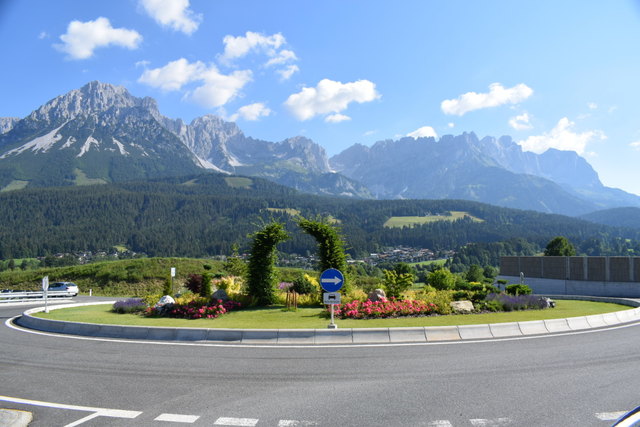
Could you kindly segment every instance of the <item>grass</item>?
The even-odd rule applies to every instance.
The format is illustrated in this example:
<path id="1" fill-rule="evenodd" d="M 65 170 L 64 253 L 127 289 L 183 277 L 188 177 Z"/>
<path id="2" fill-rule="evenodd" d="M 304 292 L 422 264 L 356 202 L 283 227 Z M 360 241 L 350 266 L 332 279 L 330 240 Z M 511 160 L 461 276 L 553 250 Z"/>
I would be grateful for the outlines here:
<path id="1" fill-rule="evenodd" d="M 85 185 L 105 184 L 108 182 L 101 178 L 88 178 L 85 172 L 80 169 L 75 168 L 75 178 L 74 180 L 75 184 L 80 186 Z"/>
<path id="2" fill-rule="evenodd" d="M 253 184 L 253 180 L 249 178 L 241 177 L 227 177 L 226 176 L 225 181 L 229 187 L 235 188 L 239 188 L 250 189 Z"/>
<path id="3" fill-rule="evenodd" d="M 448 221 L 452 222 L 467 217 L 471 218 L 475 222 L 485 222 L 482 219 L 475 217 L 464 211 L 450 211 L 448 215 L 409 216 L 395 216 L 390 218 L 385 222 L 384 227 L 389 228 L 394 228 L 411 227 L 418 225 L 441 221 Z"/>
<path id="4" fill-rule="evenodd" d="M 429 266 L 433 265 L 441 267 L 444 267 L 447 261 L 447 259 L 439 259 L 435 260 L 431 260 L 413 263 L 409 263 L 409 265 L 414 266 Z"/>
<path id="5" fill-rule="evenodd" d="M 296 311 L 285 311 L 280 307 L 261 308 L 242 310 L 228 313 L 217 319 L 200 319 L 194 320 L 162 318 L 145 318 L 137 315 L 112 313 L 110 304 L 51 310 L 48 315 L 42 312 L 33 316 L 57 320 L 73 321 L 77 322 L 145 326 L 207 328 L 258 329 L 326 329 L 330 319 L 319 317 L 324 310 L 320 308 L 300 308 Z M 419 317 L 410 318 L 358 320 L 349 319 L 336 321 L 340 328 L 368 328 L 442 326 L 499 323 L 574 317 L 625 310 L 631 308 L 623 305 L 585 301 L 557 300 L 557 308 L 551 309 L 496 313 Z"/>
<path id="6" fill-rule="evenodd" d="M 29 183 L 29 181 L 19 180 L 13 180 L 5 187 L 0 190 L 0 192 L 12 191 L 13 190 L 18 190 L 26 188 Z"/>
<path id="7" fill-rule="evenodd" d="M 267 211 L 272 212 L 279 213 L 283 213 L 288 215 L 292 217 L 296 217 L 300 215 L 301 213 L 298 209 L 288 208 L 266 208 Z"/>

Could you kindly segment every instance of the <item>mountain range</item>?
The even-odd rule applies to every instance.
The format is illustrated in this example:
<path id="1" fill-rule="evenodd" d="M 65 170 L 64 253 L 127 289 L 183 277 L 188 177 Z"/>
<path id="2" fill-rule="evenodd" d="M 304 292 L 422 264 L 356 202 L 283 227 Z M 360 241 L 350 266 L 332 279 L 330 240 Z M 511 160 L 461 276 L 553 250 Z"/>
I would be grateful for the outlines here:
<path id="1" fill-rule="evenodd" d="M 51 100 L 24 118 L 0 118 L 0 189 L 7 190 L 29 187 L 59 186 L 117 182 L 189 175 L 206 172 L 262 177 L 304 192 L 362 198 L 396 199 L 403 198 L 472 200 L 507 207 L 570 215 L 579 215 L 603 209 L 632 206 L 640 208 L 640 197 L 602 185 L 597 174 L 585 159 L 572 152 L 550 150 L 540 155 L 525 151 L 508 136 L 479 138 L 473 133 L 446 135 L 437 140 L 433 138 L 406 138 L 376 142 L 371 148 L 357 143 L 329 159 L 324 149 L 310 139 L 298 136 L 278 142 L 270 142 L 248 137 L 234 124 L 212 114 L 197 118 L 189 124 L 163 116 L 152 98 L 135 98 L 123 87 L 95 81 Z"/>

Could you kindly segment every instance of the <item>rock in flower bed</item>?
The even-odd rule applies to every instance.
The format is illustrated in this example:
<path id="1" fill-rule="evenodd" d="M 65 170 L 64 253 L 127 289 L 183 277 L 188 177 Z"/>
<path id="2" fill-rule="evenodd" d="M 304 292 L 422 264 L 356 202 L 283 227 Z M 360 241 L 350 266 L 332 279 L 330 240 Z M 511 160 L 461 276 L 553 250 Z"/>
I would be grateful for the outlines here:
<path id="1" fill-rule="evenodd" d="M 146 312 L 146 316 L 160 316 L 178 318 L 194 319 L 207 318 L 209 319 L 216 318 L 230 311 L 239 309 L 241 306 L 240 302 L 218 300 L 210 302 L 199 300 L 193 300 L 185 304 L 173 304 L 169 307 L 160 310 L 155 307 L 148 308 Z"/>
<path id="2" fill-rule="evenodd" d="M 382 300 L 373 302 L 369 300 L 363 302 L 356 300 L 349 303 L 334 306 L 334 315 L 340 319 L 361 319 L 384 318 L 391 318 L 413 316 L 427 316 L 435 313 L 437 309 L 436 304 L 418 300 L 397 300 L 392 298 L 388 300 Z"/>

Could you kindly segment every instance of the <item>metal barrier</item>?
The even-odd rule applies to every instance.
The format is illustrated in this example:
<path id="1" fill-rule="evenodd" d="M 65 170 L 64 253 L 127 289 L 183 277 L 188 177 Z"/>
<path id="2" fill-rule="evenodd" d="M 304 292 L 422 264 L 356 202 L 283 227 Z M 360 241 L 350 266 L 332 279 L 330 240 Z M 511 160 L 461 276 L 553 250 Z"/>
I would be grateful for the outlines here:
<path id="1" fill-rule="evenodd" d="M 44 291 L 20 291 L 16 292 L 0 292 L 0 304 L 5 303 L 25 302 L 38 301 L 44 301 Z M 47 297 L 53 299 L 68 298 L 75 296 L 71 293 L 66 291 L 47 291 Z"/>

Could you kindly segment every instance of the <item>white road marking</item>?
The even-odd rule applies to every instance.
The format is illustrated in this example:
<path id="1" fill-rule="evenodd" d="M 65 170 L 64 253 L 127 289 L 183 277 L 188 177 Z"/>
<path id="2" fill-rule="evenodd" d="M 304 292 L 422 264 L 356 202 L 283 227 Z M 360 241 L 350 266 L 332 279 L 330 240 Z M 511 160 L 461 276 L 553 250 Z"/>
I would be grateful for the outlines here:
<path id="1" fill-rule="evenodd" d="M 482 427 L 492 427 L 503 426 L 511 424 L 512 420 L 509 418 L 498 418 L 494 419 L 471 419 L 469 420 L 473 426 Z"/>
<path id="2" fill-rule="evenodd" d="M 435 420 L 428 423 L 427 426 L 440 427 L 452 427 L 452 425 L 450 421 L 448 420 Z"/>
<path id="3" fill-rule="evenodd" d="M 278 427 L 288 427 L 309 426 L 313 426 L 318 425 L 316 422 L 310 421 L 286 420 L 280 420 L 278 424 Z"/>
<path id="4" fill-rule="evenodd" d="M 622 417 L 624 415 L 628 413 L 630 411 L 619 411 L 617 412 L 606 412 L 596 413 L 595 416 L 599 419 L 603 421 L 615 421 Z"/>
<path id="5" fill-rule="evenodd" d="M 156 421 L 174 422 L 183 423 L 193 423 L 200 418 L 200 416 L 192 415 L 172 414 L 168 413 L 164 413 L 153 419 Z"/>
<path id="6" fill-rule="evenodd" d="M 221 417 L 214 422 L 214 425 L 233 426 L 250 427 L 254 427 L 258 423 L 259 419 L 245 418 Z"/>
<path id="7" fill-rule="evenodd" d="M 89 415 L 65 426 L 63 427 L 75 427 L 100 416 L 101 415 L 97 412 L 94 413 Z"/>

